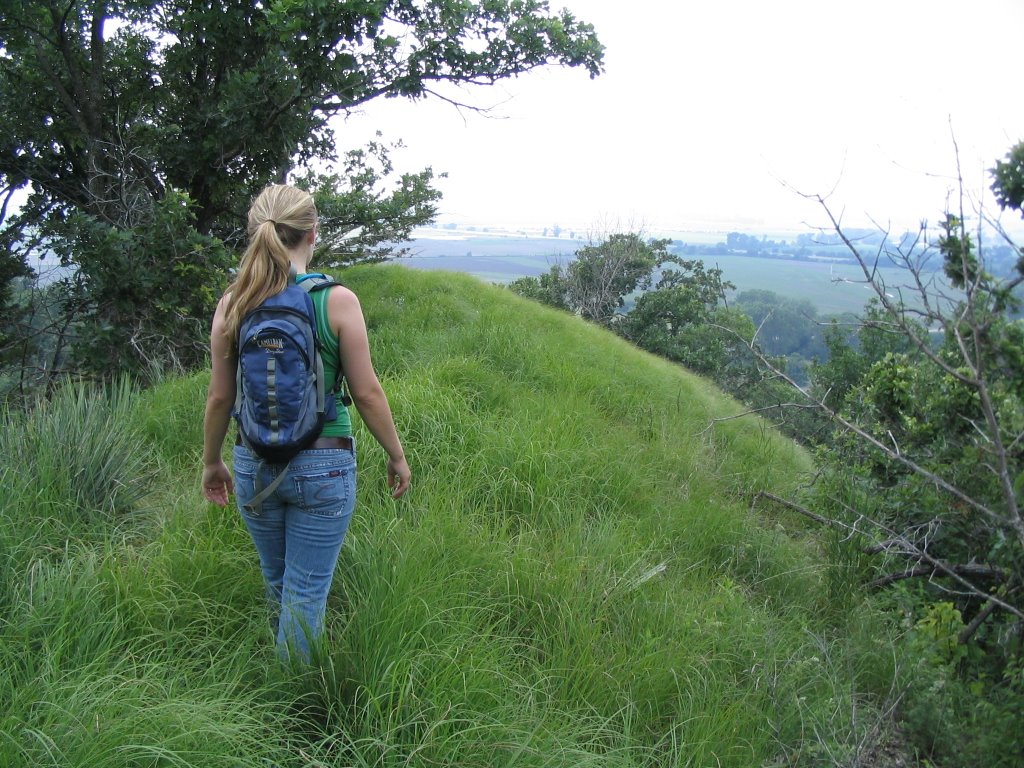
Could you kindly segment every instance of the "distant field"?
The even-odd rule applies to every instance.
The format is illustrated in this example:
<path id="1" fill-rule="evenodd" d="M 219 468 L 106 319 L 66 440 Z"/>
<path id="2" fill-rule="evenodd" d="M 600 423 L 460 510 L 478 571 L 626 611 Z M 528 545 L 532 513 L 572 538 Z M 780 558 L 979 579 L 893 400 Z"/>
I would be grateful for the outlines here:
<path id="1" fill-rule="evenodd" d="M 820 314 L 859 313 L 874 294 L 870 287 L 858 282 L 844 282 L 844 280 L 863 281 L 863 276 L 859 268 L 849 265 L 837 265 L 809 262 L 799 262 L 738 256 L 716 256 L 707 256 L 705 264 L 722 268 L 725 279 L 736 285 L 736 292 L 753 289 L 769 290 L 787 297 L 807 299 L 814 303 Z M 892 282 L 900 279 L 898 271 L 890 268 Z"/>
<path id="2" fill-rule="evenodd" d="M 489 282 L 506 283 L 523 276 L 535 276 L 547 271 L 554 264 L 568 262 L 581 243 L 566 239 L 542 238 L 469 237 L 460 239 L 420 239 L 412 244 L 412 255 L 401 262 L 413 268 L 447 270 L 467 273 Z M 784 296 L 811 300 L 822 315 L 848 312 L 859 313 L 872 294 L 867 286 L 843 280 L 860 280 L 859 270 L 854 266 L 757 258 L 734 255 L 707 255 L 705 263 L 722 269 L 725 279 L 735 284 L 737 292 L 752 289 L 769 290 Z M 888 269 L 890 284 L 901 282 L 898 270 Z"/>

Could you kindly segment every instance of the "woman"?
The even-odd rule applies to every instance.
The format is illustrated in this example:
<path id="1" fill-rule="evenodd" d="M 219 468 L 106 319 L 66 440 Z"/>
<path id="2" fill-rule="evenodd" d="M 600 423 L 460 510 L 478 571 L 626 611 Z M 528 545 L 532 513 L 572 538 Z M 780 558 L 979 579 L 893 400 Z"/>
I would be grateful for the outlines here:
<path id="1" fill-rule="evenodd" d="M 247 312 L 286 287 L 292 267 L 300 282 L 306 275 L 317 233 L 317 213 L 311 195 L 293 186 L 273 185 L 261 191 L 248 213 L 249 245 L 242 258 L 238 276 L 217 305 L 211 332 L 212 373 L 205 412 L 202 487 L 207 500 L 224 507 L 232 491 L 257 549 L 274 615 L 278 650 L 285 659 L 291 652 L 308 661 L 310 642 L 322 633 L 327 596 L 355 500 L 356 463 L 349 410 L 339 401 L 337 419 L 326 424 L 317 442 L 294 458 L 286 470 L 290 476 L 253 512 L 246 509 L 257 488 L 266 488 L 283 467 L 265 464 L 244 445 L 235 444 L 233 456 L 234 479 L 220 456 L 236 395 L 236 360 L 239 325 Z M 357 296 L 342 285 L 311 293 L 316 311 L 318 336 L 322 340 L 326 381 L 333 381 L 340 366 L 347 380 L 349 393 L 368 430 L 388 454 L 387 481 L 397 499 L 409 489 L 411 475 L 385 394 L 372 365 L 365 323 Z"/>

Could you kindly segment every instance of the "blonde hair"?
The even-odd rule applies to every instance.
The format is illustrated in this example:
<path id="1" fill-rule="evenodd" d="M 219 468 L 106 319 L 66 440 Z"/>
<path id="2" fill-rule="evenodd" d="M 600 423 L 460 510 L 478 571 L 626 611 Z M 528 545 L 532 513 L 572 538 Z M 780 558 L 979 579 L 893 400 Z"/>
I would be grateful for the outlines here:
<path id="1" fill-rule="evenodd" d="M 297 246 L 317 225 L 317 212 L 313 198 L 308 192 L 289 185 L 270 185 L 263 189 L 255 199 L 249 209 L 247 231 L 250 241 L 243 255 L 236 278 L 230 287 L 231 301 L 225 316 L 225 331 L 234 351 L 241 321 L 248 312 L 271 296 L 281 292 L 287 285 L 291 264 L 288 250 Z"/>

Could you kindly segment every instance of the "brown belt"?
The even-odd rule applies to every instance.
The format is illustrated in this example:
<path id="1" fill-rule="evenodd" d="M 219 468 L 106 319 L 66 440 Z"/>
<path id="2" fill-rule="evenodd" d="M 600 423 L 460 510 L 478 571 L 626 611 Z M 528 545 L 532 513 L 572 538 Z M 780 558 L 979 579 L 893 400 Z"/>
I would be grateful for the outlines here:
<path id="1" fill-rule="evenodd" d="M 353 441 L 351 437 L 320 437 L 311 444 L 308 448 L 315 449 L 341 449 L 351 451 L 353 450 Z"/>
<path id="2" fill-rule="evenodd" d="M 309 449 L 339 449 L 353 451 L 353 441 L 351 437 L 319 437 L 309 446 Z M 241 437 L 236 434 L 236 445 L 242 445 Z"/>

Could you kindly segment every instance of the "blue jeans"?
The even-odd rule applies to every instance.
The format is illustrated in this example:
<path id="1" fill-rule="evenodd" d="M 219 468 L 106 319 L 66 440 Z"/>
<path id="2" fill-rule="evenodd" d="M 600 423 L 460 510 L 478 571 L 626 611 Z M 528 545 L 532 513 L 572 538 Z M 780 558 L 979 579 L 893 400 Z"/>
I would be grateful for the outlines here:
<path id="1" fill-rule="evenodd" d="M 310 643 L 322 633 L 327 599 L 341 547 L 353 512 L 356 494 L 356 460 L 354 452 L 341 449 L 313 449 L 302 452 L 292 460 L 286 477 L 255 513 L 245 510 L 245 506 L 256 494 L 257 490 L 267 487 L 282 470 L 282 465 L 265 464 L 246 447 L 235 445 L 233 465 L 236 501 L 257 550 L 271 608 L 278 651 L 286 660 L 292 653 L 304 661 L 310 660 Z"/>

